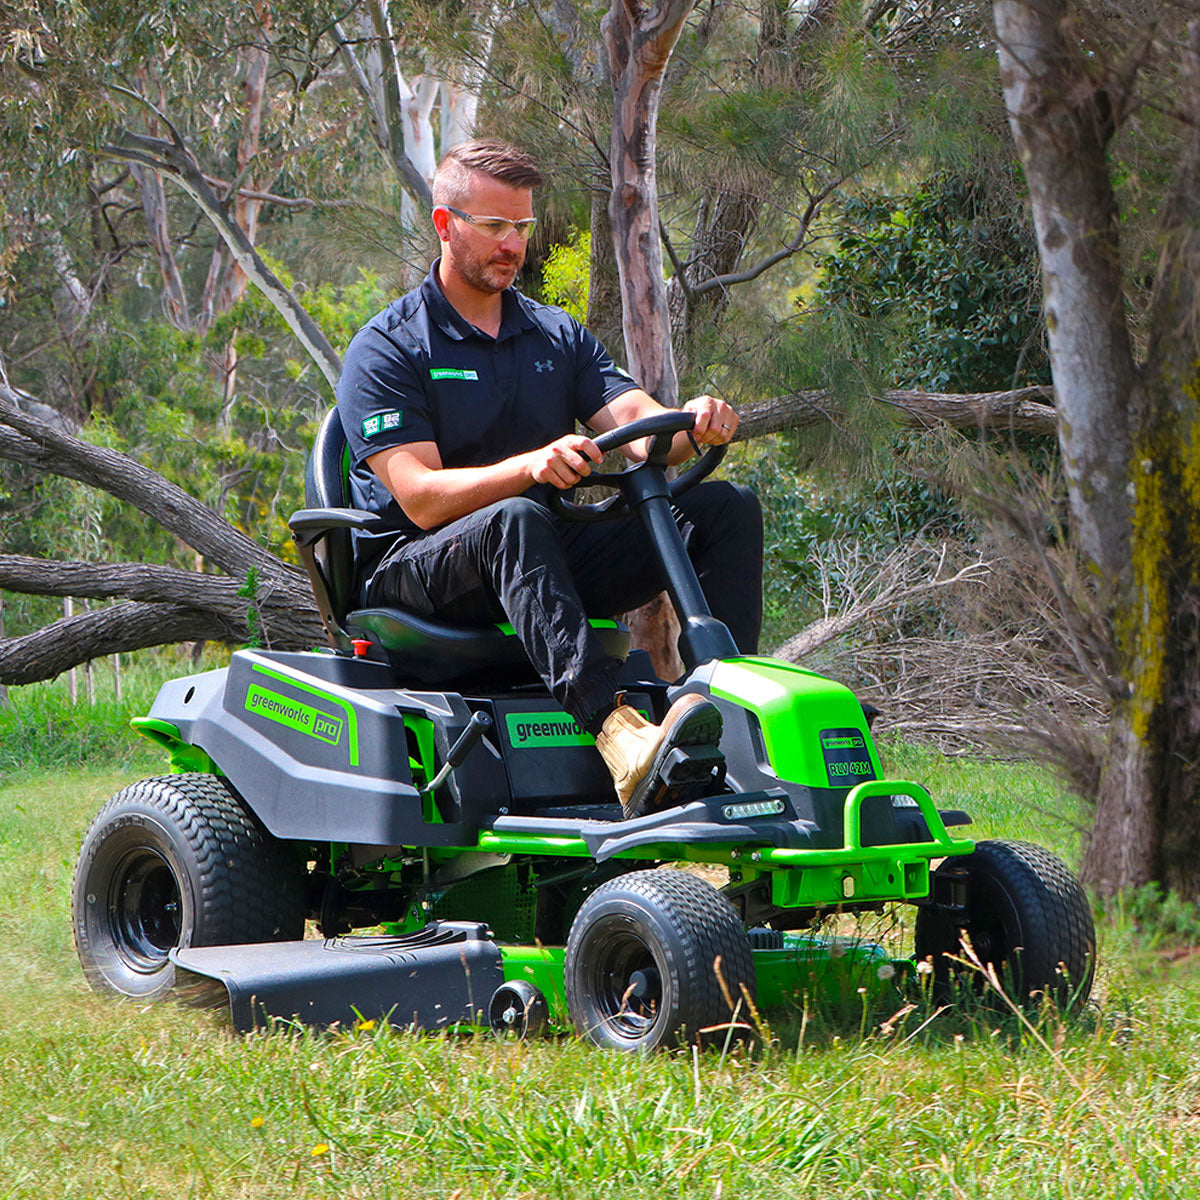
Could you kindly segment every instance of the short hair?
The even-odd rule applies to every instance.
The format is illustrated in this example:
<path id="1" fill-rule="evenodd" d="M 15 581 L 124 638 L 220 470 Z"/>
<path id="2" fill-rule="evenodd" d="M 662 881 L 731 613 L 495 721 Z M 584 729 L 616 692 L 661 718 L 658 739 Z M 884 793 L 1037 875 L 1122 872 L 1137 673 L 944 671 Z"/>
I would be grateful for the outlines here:
<path id="1" fill-rule="evenodd" d="M 432 185 L 433 206 L 444 205 L 460 206 L 469 200 L 471 173 L 479 173 L 515 188 L 538 188 L 543 182 L 543 177 L 531 156 L 506 142 L 493 138 L 480 138 L 463 142 L 452 148 L 443 158 L 437 168 Z"/>

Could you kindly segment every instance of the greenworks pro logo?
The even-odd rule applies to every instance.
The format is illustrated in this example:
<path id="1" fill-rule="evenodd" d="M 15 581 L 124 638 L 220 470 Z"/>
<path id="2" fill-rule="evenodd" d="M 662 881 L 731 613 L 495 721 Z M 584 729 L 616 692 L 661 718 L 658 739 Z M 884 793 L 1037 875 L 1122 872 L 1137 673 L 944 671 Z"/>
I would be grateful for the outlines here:
<path id="1" fill-rule="evenodd" d="M 400 428 L 402 423 L 402 415 L 401 411 L 393 411 L 377 414 L 364 419 L 362 423 L 362 434 L 364 438 L 369 439 L 380 433 Z"/>
<path id="2" fill-rule="evenodd" d="M 861 736 L 857 735 L 849 736 L 822 736 L 821 745 L 824 750 L 856 749 L 864 747 L 865 743 Z"/>
<path id="3" fill-rule="evenodd" d="M 478 373 L 473 370 L 450 368 L 430 368 L 430 379 L 438 380 L 449 379 L 469 381 L 478 381 Z"/>
<path id="4" fill-rule="evenodd" d="M 506 720 L 509 743 L 516 748 L 554 748 L 594 745 L 595 739 L 572 718 L 560 712 L 507 713 Z"/>
<path id="5" fill-rule="evenodd" d="M 341 738 L 344 723 L 341 717 L 333 716 L 295 700 L 251 684 L 248 689 L 245 707 L 248 712 L 266 718 L 332 745 L 337 745 Z"/>

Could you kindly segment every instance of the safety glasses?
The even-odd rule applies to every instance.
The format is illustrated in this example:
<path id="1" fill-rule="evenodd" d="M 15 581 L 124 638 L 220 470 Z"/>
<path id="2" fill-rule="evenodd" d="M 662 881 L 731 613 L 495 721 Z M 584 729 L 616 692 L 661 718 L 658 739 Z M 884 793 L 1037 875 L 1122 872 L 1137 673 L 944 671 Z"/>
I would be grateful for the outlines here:
<path id="1" fill-rule="evenodd" d="M 527 218 L 515 221 L 497 217 L 484 217 L 470 214 L 448 205 L 440 205 L 446 210 L 474 227 L 491 240 L 502 241 L 514 230 L 522 241 L 528 241 L 536 224 L 536 218 Z"/>

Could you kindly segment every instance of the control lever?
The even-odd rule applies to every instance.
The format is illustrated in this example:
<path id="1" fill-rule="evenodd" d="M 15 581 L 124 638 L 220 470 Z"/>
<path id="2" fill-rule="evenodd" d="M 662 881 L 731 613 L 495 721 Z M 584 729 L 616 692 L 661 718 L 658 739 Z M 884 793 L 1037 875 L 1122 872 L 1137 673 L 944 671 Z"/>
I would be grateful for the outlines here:
<path id="1" fill-rule="evenodd" d="M 472 716 L 466 728 L 452 746 L 442 767 L 431 781 L 419 790 L 419 794 L 424 797 L 436 792 L 445 782 L 454 769 L 461 765 L 493 723 L 491 717 L 485 712 L 477 711 Z"/>

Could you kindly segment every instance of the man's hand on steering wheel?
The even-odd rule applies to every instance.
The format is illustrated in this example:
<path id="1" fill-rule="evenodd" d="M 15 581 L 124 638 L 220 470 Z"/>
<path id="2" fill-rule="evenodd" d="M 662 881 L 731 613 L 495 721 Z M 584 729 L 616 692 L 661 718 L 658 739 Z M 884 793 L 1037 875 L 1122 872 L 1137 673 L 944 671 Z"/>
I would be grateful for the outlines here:
<path id="1" fill-rule="evenodd" d="M 529 465 L 534 482 L 541 484 L 550 484 L 561 490 L 573 487 L 591 473 L 592 465 L 600 462 L 603 454 L 589 437 L 576 434 L 568 434 L 547 445 L 529 453 Z"/>
<path id="2" fill-rule="evenodd" d="M 727 445 L 734 437 L 738 424 L 738 416 L 735 410 L 723 400 L 709 395 L 703 395 L 688 401 L 682 408 L 695 414 L 695 421 L 692 436 L 696 443 L 710 445 Z"/>

